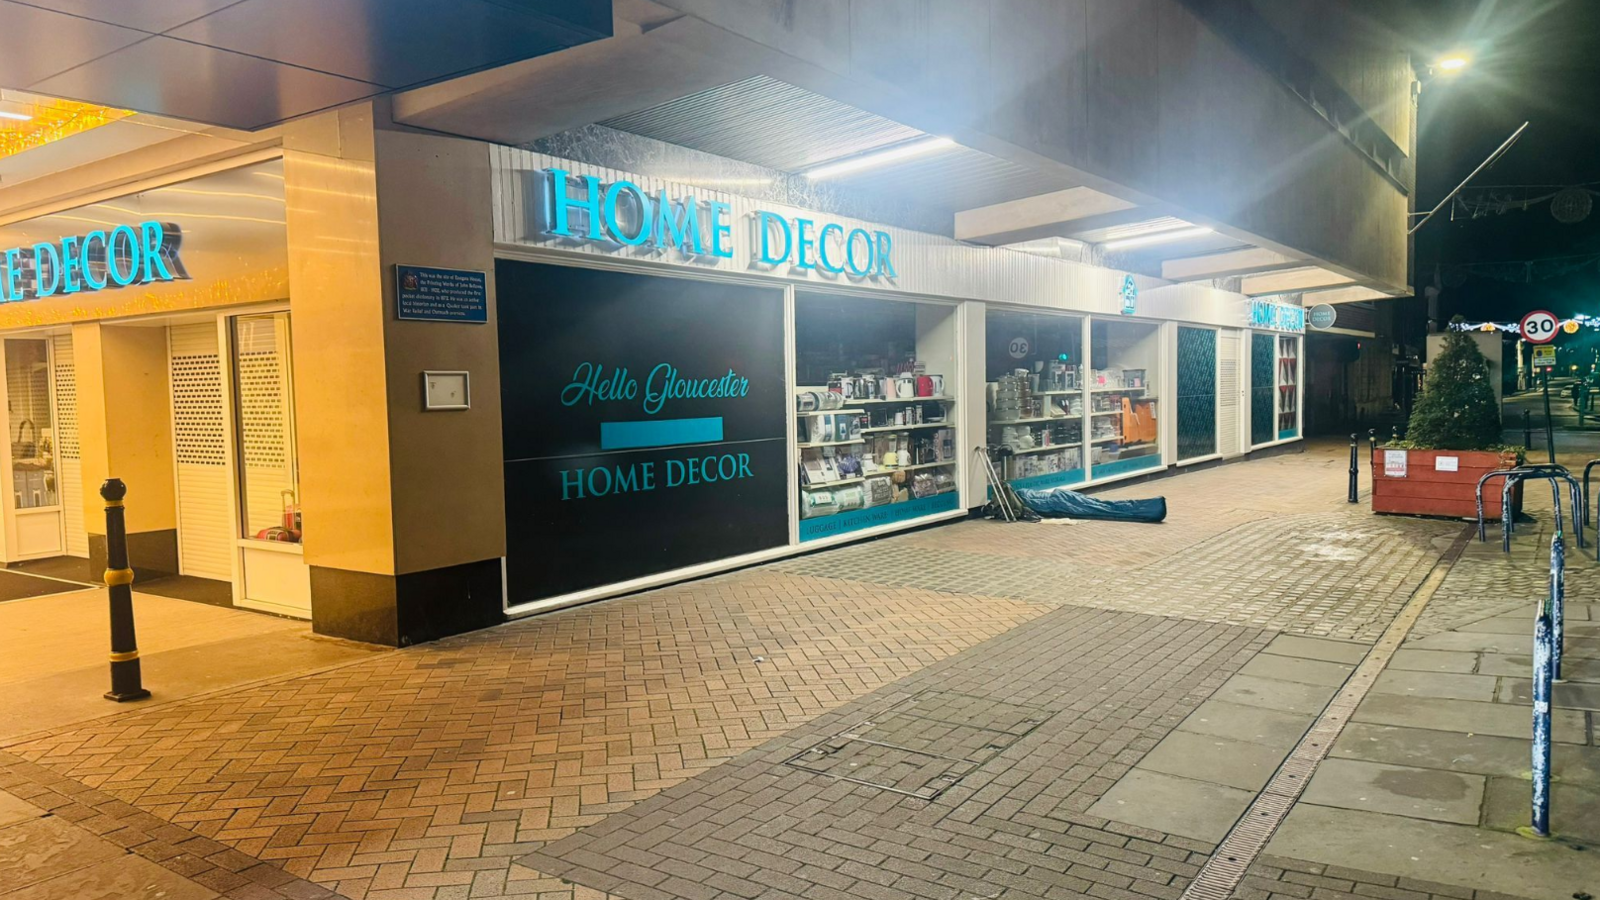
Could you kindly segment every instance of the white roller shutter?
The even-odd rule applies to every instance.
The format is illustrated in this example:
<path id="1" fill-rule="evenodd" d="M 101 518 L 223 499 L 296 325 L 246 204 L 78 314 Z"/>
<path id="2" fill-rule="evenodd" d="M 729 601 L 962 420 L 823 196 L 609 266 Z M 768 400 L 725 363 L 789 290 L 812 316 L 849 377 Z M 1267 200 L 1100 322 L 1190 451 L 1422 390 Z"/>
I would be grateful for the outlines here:
<path id="1" fill-rule="evenodd" d="M 74 358 L 71 334 L 52 335 L 52 369 L 54 393 L 56 407 L 54 413 L 61 502 L 65 526 L 65 546 L 67 555 L 84 558 L 89 556 L 85 517 Z"/>
<path id="2" fill-rule="evenodd" d="M 178 538 L 181 573 L 231 582 L 234 531 L 228 510 L 231 487 L 226 458 L 227 425 L 224 413 L 222 362 L 215 323 L 169 327 L 170 375 L 178 505 Z"/>
<path id="3" fill-rule="evenodd" d="M 1232 457 L 1241 454 L 1241 427 L 1240 412 L 1242 404 L 1240 341 L 1239 331 L 1224 329 L 1219 331 L 1218 362 L 1219 389 L 1218 396 L 1218 450 L 1225 457 Z"/>

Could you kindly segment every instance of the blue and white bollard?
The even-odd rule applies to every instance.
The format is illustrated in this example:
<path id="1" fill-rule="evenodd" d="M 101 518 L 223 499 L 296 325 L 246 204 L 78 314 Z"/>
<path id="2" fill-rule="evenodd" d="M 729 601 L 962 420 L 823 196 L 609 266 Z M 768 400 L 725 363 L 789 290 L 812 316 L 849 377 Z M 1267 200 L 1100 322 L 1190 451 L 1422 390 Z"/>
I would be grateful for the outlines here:
<path id="1" fill-rule="evenodd" d="M 1541 838 L 1550 837 L 1549 810 L 1550 798 L 1552 661 L 1553 633 L 1550 615 L 1542 613 L 1536 621 L 1534 640 L 1534 654 L 1532 692 L 1533 712 L 1531 823 L 1529 827 L 1517 830 L 1525 836 Z"/>

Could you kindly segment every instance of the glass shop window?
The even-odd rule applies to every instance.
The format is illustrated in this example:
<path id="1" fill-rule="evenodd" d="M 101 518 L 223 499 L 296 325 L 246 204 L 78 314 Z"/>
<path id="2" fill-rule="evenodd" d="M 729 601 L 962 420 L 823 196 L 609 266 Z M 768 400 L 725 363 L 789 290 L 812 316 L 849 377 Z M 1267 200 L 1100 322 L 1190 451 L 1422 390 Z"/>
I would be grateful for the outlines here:
<path id="1" fill-rule="evenodd" d="M 247 538 L 275 542 L 300 543 L 302 534 L 298 487 L 298 475 L 293 396 L 293 374 L 288 312 L 232 318 L 232 341 L 235 435 L 237 452 L 242 535 Z"/>
<path id="2" fill-rule="evenodd" d="M 6 388 L 8 404 L 8 425 L 15 509 L 30 509 L 59 506 L 54 427 L 50 391 L 50 372 L 47 339 L 5 339 L 4 346 Z"/>

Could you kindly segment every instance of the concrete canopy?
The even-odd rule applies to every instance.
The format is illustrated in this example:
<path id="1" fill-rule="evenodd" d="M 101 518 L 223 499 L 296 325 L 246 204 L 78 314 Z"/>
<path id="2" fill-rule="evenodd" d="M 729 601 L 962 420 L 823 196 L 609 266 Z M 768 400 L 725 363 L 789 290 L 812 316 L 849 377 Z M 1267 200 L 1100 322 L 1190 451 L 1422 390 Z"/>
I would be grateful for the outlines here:
<path id="1" fill-rule="evenodd" d="M 706 96 L 755 79 L 775 81 L 984 155 L 971 160 L 978 169 L 998 163 L 1038 174 L 1039 188 L 1020 194 L 1021 178 L 962 208 L 952 230 L 981 243 L 1008 243 L 1083 230 L 1079 215 L 1108 216 L 1086 224 L 1101 227 L 1168 215 L 1215 231 L 1216 239 L 1140 253 L 1155 272 L 1167 258 L 1253 248 L 1312 263 L 1384 293 L 1407 291 L 1407 187 L 1371 164 L 1345 136 L 1242 46 L 1179 0 L 1069 1 L 1041 4 L 817 0 L 799 12 L 789 3 L 737 0 L 618 0 L 613 38 L 398 95 L 395 118 L 405 124 L 517 145 L 595 123 L 624 122 L 653 107 L 698 108 Z M 756 147 L 792 109 L 777 104 L 736 121 L 715 119 L 718 141 Z M 855 149 L 853 139 L 819 131 L 798 137 L 797 158 L 817 149 Z M 673 139 L 716 152 L 686 119 Z M 920 178 L 920 193 L 937 192 L 948 167 Z M 1390 96 L 1368 100 L 1410 103 L 1400 84 Z"/>

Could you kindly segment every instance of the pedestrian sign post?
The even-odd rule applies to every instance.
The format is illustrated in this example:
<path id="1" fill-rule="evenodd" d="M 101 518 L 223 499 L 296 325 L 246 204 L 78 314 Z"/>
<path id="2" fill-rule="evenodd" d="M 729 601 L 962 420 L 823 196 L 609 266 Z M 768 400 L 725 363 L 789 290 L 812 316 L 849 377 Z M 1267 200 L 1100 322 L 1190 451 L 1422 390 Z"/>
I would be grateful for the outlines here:
<path id="1" fill-rule="evenodd" d="M 1532 364 L 1536 368 L 1553 368 L 1556 364 L 1556 354 L 1554 345 L 1545 344 L 1533 346 Z"/>

